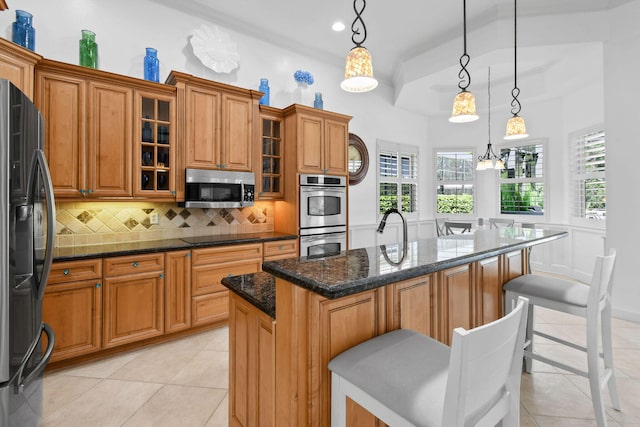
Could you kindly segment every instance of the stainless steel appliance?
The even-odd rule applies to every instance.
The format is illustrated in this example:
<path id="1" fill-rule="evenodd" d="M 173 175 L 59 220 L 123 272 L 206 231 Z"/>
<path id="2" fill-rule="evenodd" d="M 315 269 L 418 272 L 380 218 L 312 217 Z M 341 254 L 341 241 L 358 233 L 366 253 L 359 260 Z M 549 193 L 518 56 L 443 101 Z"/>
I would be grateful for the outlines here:
<path id="1" fill-rule="evenodd" d="M 302 174 L 300 178 L 300 256 L 320 256 L 334 254 L 346 249 L 347 198 L 346 177 L 342 176 L 318 175 Z"/>
<path id="2" fill-rule="evenodd" d="M 53 255 L 52 251 L 55 233 L 55 208 L 52 184 L 46 160 L 42 150 L 44 130 L 42 117 L 31 101 L 7 80 L 0 80 L 0 202 L 2 206 L 0 212 L 0 426 L 21 427 L 39 425 L 42 413 L 42 373 L 51 355 L 55 341 L 55 337 L 50 327 L 42 321 L 42 303 Z M 42 352 L 42 335 L 47 335 L 47 348 Z"/>
<path id="3" fill-rule="evenodd" d="M 185 207 L 208 208 L 236 208 L 253 206 L 254 202 L 255 186 L 255 175 L 250 172 L 244 172 L 213 170 L 186 169 L 185 176 Z"/>

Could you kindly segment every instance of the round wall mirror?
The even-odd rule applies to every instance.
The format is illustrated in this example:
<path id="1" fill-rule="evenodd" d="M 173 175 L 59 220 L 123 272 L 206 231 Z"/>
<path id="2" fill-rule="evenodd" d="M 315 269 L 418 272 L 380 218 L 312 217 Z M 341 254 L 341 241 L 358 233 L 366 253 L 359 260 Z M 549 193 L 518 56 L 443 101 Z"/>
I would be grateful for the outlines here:
<path id="1" fill-rule="evenodd" d="M 369 155 L 364 141 L 358 136 L 349 132 L 348 159 L 349 185 L 354 185 L 360 183 L 364 178 L 368 170 L 369 164 Z"/>

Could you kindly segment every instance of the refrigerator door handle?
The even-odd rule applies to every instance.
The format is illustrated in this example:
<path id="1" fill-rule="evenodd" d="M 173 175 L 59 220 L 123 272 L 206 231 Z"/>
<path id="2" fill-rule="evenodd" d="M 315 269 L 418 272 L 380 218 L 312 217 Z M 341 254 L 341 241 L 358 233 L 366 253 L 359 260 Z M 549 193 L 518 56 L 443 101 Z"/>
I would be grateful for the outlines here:
<path id="1" fill-rule="evenodd" d="M 28 386 L 35 378 L 39 377 L 46 366 L 52 354 L 55 343 L 55 335 L 51 327 L 47 324 L 43 322 L 37 339 L 33 341 L 23 359 L 20 367 L 17 373 L 17 379 L 15 385 L 15 394 L 21 394 L 26 386 Z M 35 351 L 39 346 L 42 336 L 42 331 L 46 334 L 48 342 L 46 350 L 38 364 L 23 379 L 24 371 L 26 365 L 31 358 Z"/>
<path id="2" fill-rule="evenodd" d="M 54 191 L 52 182 L 47 162 L 43 150 L 39 149 L 35 151 L 32 168 L 32 179 L 35 179 L 34 173 L 40 173 L 41 175 L 47 205 L 46 210 L 47 215 L 46 222 L 47 225 L 46 230 L 46 242 L 45 255 L 41 277 L 39 277 L 40 283 L 38 283 L 38 299 L 42 301 L 47 284 L 53 258 L 53 251 L 55 235 L 55 227 L 56 223 Z M 35 191 L 31 185 L 29 185 L 29 191 Z M 33 194 L 29 199 L 31 203 L 33 200 Z"/>

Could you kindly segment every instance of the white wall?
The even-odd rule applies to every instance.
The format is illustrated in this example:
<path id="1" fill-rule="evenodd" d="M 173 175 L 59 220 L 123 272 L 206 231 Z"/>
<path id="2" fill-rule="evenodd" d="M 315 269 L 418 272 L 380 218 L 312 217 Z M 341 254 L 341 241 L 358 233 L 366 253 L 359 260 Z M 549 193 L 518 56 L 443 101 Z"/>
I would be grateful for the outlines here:
<path id="1" fill-rule="evenodd" d="M 483 153 L 487 140 L 486 119 L 463 126 L 450 125 L 445 116 L 424 117 L 393 107 L 391 88 L 383 84 L 374 91 L 366 94 L 348 94 L 338 88 L 344 74 L 341 67 L 319 61 L 222 27 L 238 45 L 241 66 L 229 74 L 218 74 L 204 67 L 192 53 L 188 36 L 205 21 L 145 0 L 130 1 L 74 0 L 55 2 L 44 0 L 22 0 L 18 7 L 33 13 L 36 32 L 36 51 L 47 58 L 77 64 L 79 31 L 85 27 L 97 33 L 101 69 L 141 78 L 144 47 L 157 47 L 161 65 L 161 80 L 165 79 L 171 69 L 247 88 L 257 89 L 260 77 L 270 78 L 271 106 L 283 107 L 292 103 L 295 84 L 292 75 L 298 68 L 313 72 L 316 82 L 309 90 L 322 92 L 326 109 L 354 116 L 349 130 L 361 136 L 367 145 L 371 159 L 369 172 L 362 183 L 350 188 L 350 221 L 353 247 L 368 246 L 397 238 L 400 229 L 396 220 L 389 224 L 383 236 L 377 235 L 375 156 L 377 139 L 419 146 L 420 180 L 419 219 L 410 225 L 410 235 L 424 237 L 431 235 L 434 209 L 433 147 L 474 147 Z M 550 226 L 570 229 L 571 238 L 545 245 L 535 252 L 532 261 L 536 267 L 587 278 L 593 254 L 602 253 L 602 230 L 571 226 L 568 208 L 568 134 L 582 128 L 606 121 L 608 164 L 631 165 L 638 159 L 637 114 L 632 102 L 640 97 L 633 72 L 640 68 L 640 59 L 635 53 L 640 42 L 640 29 L 632 19 L 640 14 L 640 1 L 635 1 L 610 12 L 611 37 L 599 51 L 597 47 L 578 50 L 562 64 L 544 69 L 541 76 L 520 76 L 522 111 L 532 138 L 544 138 L 547 142 L 547 173 L 550 179 L 545 221 Z M 629 225 L 640 210 L 640 198 L 628 196 L 636 190 L 638 179 L 634 167 L 608 167 L 608 214 L 607 245 L 619 249 L 614 302 L 616 314 L 640 321 L 640 287 L 635 285 L 634 248 L 639 230 Z M 496 176 L 486 171 L 477 180 L 477 216 L 488 217 L 498 215 Z M 497 93 L 492 114 L 492 142 L 499 148 L 509 111 L 497 106 L 510 91 L 509 82 L 502 82 L 491 88 Z M 0 31 L 10 40 L 14 10 L 0 12 Z M 558 98 L 542 101 L 534 98 L 541 85 L 557 87 Z"/>

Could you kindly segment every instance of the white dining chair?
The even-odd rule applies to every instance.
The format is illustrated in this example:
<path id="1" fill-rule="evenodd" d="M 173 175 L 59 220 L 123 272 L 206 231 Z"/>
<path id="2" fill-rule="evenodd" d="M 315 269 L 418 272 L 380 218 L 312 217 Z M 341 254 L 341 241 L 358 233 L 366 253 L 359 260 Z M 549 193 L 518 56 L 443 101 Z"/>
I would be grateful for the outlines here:
<path id="1" fill-rule="evenodd" d="M 411 330 L 401 329 L 375 337 L 344 352 L 332 359 L 328 365 L 332 373 L 331 426 L 346 427 L 346 397 L 350 398 L 389 426 L 494 426 L 502 420 L 505 426 L 519 426 L 519 405 L 521 369 L 528 301 L 523 297 L 511 313 L 491 323 L 469 330 L 455 328 L 451 347 Z"/>
<path id="2" fill-rule="evenodd" d="M 438 237 L 446 235 L 445 224 L 447 220 L 446 218 L 436 218 L 435 220 L 436 228 L 436 232 Z"/>
<path id="3" fill-rule="evenodd" d="M 513 279 L 506 283 L 503 288 L 505 292 L 505 312 L 511 310 L 522 296 L 530 300 L 524 355 L 526 372 L 531 372 L 531 363 L 532 359 L 557 367 L 589 379 L 591 394 L 597 425 L 602 427 L 607 425 L 601 390 L 608 384 L 613 409 L 620 410 L 612 357 L 611 312 L 611 297 L 616 251 L 611 248 L 609 256 L 597 256 L 590 285 L 555 277 L 537 274 L 526 274 Z M 586 347 L 549 334 L 537 331 L 533 327 L 535 305 L 586 318 Z M 537 335 L 552 341 L 586 353 L 587 359 L 587 371 L 569 365 L 570 362 L 552 359 L 533 352 L 533 335 Z M 604 359 L 602 369 L 599 358 Z M 598 349 L 601 340 L 602 354 Z"/>
<path id="4" fill-rule="evenodd" d="M 514 219 L 498 218 L 489 218 L 490 229 L 504 227 L 513 227 L 514 223 Z"/>
<path id="5" fill-rule="evenodd" d="M 445 235 L 458 234 L 462 234 L 466 232 L 470 232 L 471 230 L 472 224 L 468 222 L 449 221 L 445 221 L 444 225 L 445 229 Z"/>

